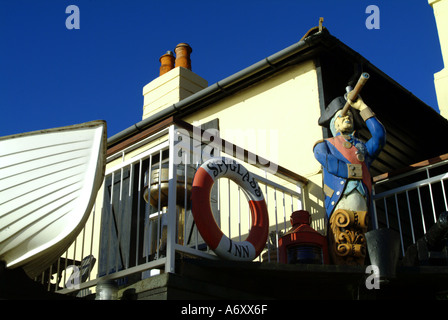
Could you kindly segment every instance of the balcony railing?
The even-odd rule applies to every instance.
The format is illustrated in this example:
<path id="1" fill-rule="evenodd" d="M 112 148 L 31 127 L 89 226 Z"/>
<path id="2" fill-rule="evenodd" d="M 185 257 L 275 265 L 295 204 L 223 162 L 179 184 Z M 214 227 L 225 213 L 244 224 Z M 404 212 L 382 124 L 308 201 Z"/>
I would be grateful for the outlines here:
<path id="1" fill-rule="evenodd" d="M 448 158 L 446 154 L 437 158 L 413 165 L 404 169 L 401 173 L 391 174 L 386 174 L 376 178 L 373 197 L 374 205 L 373 224 L 375 228 L 379 228 L 383 227 L 393 229 L 399 233 L 401 242 L 401 254 L 404 256 L 408 247 L 426 234 L 430 227 L 436 223 L 440 214 L 448 210 L 447 200 L 448 182 Z"/>
<path id="2" fill-rule="evenodd" d="M 279 236 L 290 228 L 289 218 L 292 212 L 303 208 L 303 193 L 307 180 L 253 154 L 219 139 L 204 139 L 205 132 L 186 123 L 177 121 L 144 139 L 110 155 L 102 188 L 98 194 L 96 204 L 84 229 L 70 248 L 39 280 L 48 285 L 48 289 L 62 293 L 76 293 L 80 295 L 91 294 L 100 279 L 114 279 L 122 284 L 131 283 L 161 272 L 175 272 L 176 254 L 216 259 L 215 255 L 203 240 L 195 225 L 191 210 L 190 197 L 191 183 L 198 167 L 210 156 L 225 156 L 236 160 L 252 172 L 263 191 L 268 206 L 270 226 L 270 235 L 264 253 L 258 257 L 259 261 L 279 260 L 276 248 Z M 247 237 L 250 226 L 250 209 L 244 192 L 234 181 L 225 178 L 217 180 L 212 190 L 211 201 L 214 216 L 222 231 L 232 240 L 241 241 Z"/>
<path id="3" fill-rule="evenodd" d="M 89 219 L 77 239 L 61 258 L 37 279 L 47 286 L 49 290 L 67 294 L 75 293 L 82 296 L 95 292 L 95 287 L 101 279 L 114 279 L 120 284 L 130 284 L 158 273 L 176 271 L 176 256 L 183 255 L 212 259 L 218 259 L 203 240 L 195 225 L 191 210 L 190 196 L 191 184 L 197 168 L 210 156 L 225 156 L 240 162 L 254 175 L 262 190 L 268 206 L 270 226 L 270 235 L 263 253 L 256 261 L 279 261 L 279 254 L 276 249 L 279 237 L 290 228 L 289 217 L 293 211 L 304 208 L 304 196 L 307 180 L 302 177 L 214 136 L 210 138 L 209 133 L 180 121 L 173 121 L 145 138 L 110 153 L 104 181 Z M 447 191 L 448 185 L 448 155 L 443 155 L 439 159 L 413 165 L 400 174 L 386 174 L 374 179 L 372 224 L 374 229 L 385 227 L 395 230 L 400 234 L 402 255 L 406 253 L 406 248 L 421 238 L 436 221 L 441 212 L 448 211 Z M 224 178 L 218 180 L 213 187 L 210 201 L 215 219 L 224 233 L 234 241 L 244 240 L 248 235 L 251 223 L 249 206 L 244 192 L 234 181 Z"/>

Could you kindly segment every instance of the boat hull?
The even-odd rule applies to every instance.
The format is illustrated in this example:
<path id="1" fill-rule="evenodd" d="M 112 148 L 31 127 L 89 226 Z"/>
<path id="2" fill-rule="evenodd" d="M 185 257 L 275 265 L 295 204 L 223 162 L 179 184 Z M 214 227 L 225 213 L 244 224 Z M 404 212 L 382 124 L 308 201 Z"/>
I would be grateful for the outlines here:
<path id="1" fill-rule="evenodd" d="M 5 261 L 7 269 L 21 267 L 30 277 L 34 277 L 46 269 L 63 254 L 81 231 L 91 212 L 99 189 L 104 179 L 107 130 L 105 121 L 93 121 L 87 123 L 59 128 L 21 134 L 0 138 L 0 260 Z"/>

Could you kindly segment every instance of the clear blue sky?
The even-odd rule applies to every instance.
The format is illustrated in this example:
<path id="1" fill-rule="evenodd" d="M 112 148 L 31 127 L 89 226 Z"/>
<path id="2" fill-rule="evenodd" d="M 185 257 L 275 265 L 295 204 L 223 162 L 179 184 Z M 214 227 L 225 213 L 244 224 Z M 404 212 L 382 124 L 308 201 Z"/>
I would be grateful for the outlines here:
<path id="1" fill-rule="evenodd" d="M 438 111 L 433 79 L 435 73 L 443 69 L 443 64 L 433 11 L 426 0 L 334 0 L 312 1 L 290 0 L 224 1 L 208 0 L 172 1 L 140 0 L 0 0 L 0 136 L 102 119 L 108 121 L 108 135 L 112 136 L 141 120 L 143 103 L 142 87 L 158 76 L 160 56 L 181 42 L 188 42 L 193 48 L 191 69 L 212 84 L 300 40 L 303 34 L 318 23 L 319 17 L 324 17 L 324 24 L 332 34 L 363 56 L 423 101 Z M 369 15 L 365 12 L 368 5 L 377 5 L 380 10 L 380 29 L 368 30 L 364 24 Z M 80 11 L 80 29 L 67 30 L 65 22 L 69 14 L 65 13 L 68 5 L 77 5 Z"/>

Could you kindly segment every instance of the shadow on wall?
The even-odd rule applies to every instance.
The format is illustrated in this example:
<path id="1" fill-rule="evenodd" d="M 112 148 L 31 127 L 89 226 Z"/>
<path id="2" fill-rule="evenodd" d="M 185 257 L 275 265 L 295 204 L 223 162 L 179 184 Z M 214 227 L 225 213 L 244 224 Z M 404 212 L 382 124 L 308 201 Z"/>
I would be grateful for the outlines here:
<path id="1" fill-rule="evenodd" d="M 322 186 L 317 184 L 310 180 L 306 186 L 304 193 L 304 209 L 308 211 L 311 215 L 312 220 L 311 225 L 312 228 L 320 233 L 325 236 L 327 232 L 327 224 L 326 213 L 324 205 L 324 201 L 325 197 Z M 321 173 L 320 173 L 315 176 L 321 176 Z"/>

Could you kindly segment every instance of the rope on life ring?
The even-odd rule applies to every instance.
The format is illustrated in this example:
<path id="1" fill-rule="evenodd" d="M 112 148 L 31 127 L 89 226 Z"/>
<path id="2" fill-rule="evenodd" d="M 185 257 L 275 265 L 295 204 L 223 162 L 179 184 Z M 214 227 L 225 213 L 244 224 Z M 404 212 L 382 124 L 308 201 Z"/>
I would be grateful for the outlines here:
<path id="1" fill-rule="evenodd" d="M 267 240 L 269 229 L 268 213 L 266 203 L 262 191 L 253 175 L 239 163 L 231 159 L 224 157 L 219 158 L 213 158 L 203 163 L 196 173 L 193 181 L 191 198 L 192 202 L 192 213 L 198 229 L 202 237 L 211 249 L 220 257 L 229 260 L 236 260 L 251 261 L 259 255 L 263 250 Z M 247 196 L 251 214 L 251 228 L 248 236 L 245 241 L 240 242 L 231 240 L 221 231 L 214 218 L 211 207 L 210 202 L 211 189 L 216 180 L 222 177 L 225 177 L 233 181 L 242 188 Z"/>

